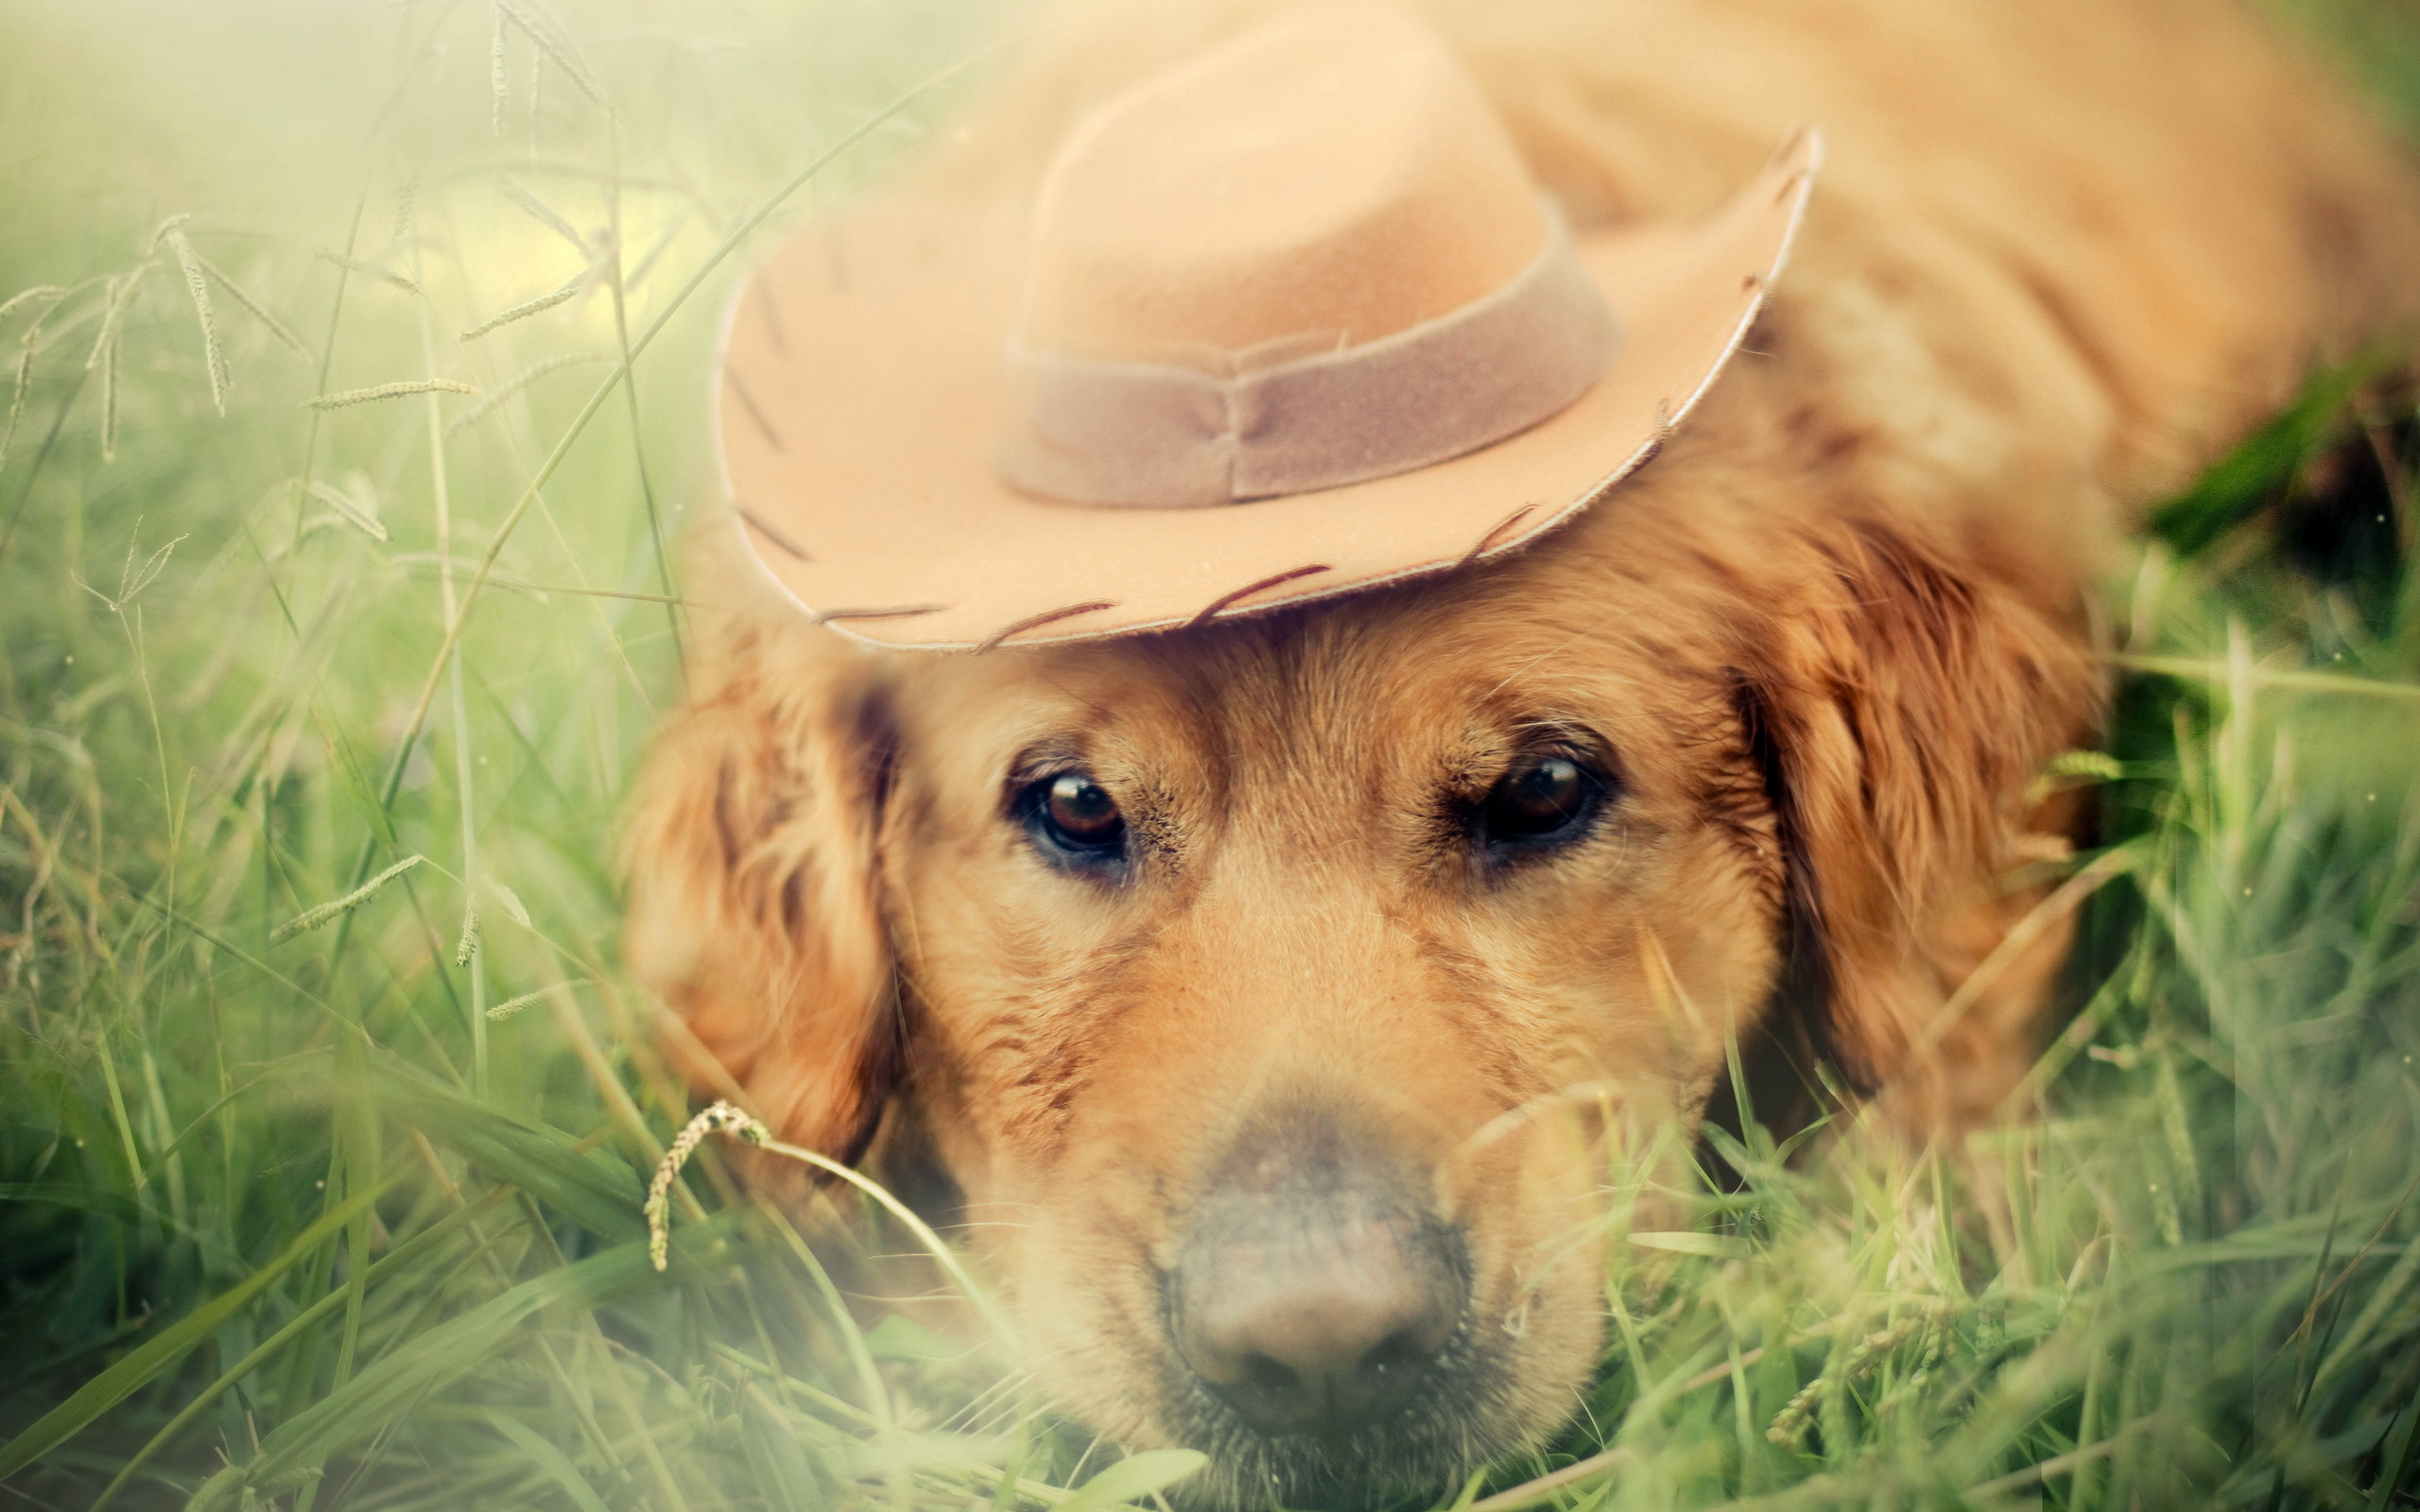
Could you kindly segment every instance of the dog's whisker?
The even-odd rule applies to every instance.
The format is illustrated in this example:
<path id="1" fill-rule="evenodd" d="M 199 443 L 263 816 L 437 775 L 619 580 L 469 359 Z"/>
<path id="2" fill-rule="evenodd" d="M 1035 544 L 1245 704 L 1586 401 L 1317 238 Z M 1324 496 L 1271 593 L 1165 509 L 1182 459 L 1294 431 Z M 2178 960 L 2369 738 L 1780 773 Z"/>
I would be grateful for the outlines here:
<path id="1" fill-rule="evenodd" d="M 1501 678 L 1487 693 L 1483 702 L 1499 695 L 1522 675 L 1540 664 L 1561 655 L 1572 646 L 1601 632 L 1592 627 L 1585 627 L 1575 631 L 1564 640 L 1545 651 L 1539 652 Z"/>
<path id="2" fill-rule="evenodd" d="M 1004 1418 L 1012 1422 L 1023 1417 L 1020 1398 L 1032 1384 L 1032 1372 L 1021 1369 L 1010 1372 L 982 1389 L 946 1421 L 950 1423 L 962 1423 L 971 1432 L 982 1432 L 993 1423 Z"/>
<path id="3" fill-rule="evenodd" d="M 1607 1078 L 1581 1082 L 1542 1093 L 1496 1115 L 1461 1141 L 1448 1160 L 1457 1165 L 1467 1164 L 1502 1141 L 1519 1133 L 1541 1115 L 1576 1107 L 1607 1106 L 1626 1100 L 1634 1091 L 1627 1083 Z"/>

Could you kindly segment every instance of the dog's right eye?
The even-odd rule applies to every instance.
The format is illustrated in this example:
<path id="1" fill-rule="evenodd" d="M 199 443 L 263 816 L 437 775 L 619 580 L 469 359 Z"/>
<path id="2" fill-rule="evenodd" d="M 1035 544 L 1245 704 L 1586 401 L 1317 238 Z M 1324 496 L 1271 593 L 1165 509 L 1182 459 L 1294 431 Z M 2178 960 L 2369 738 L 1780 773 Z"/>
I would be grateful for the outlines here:
<path id="1" fill-rule="evenodd" d="M 1491 789 L 1473 816 L 1473 835 L 1492 851 L 1504 857 L 1548 849 L 1584 837 L 1606 799 L 1605 782 L 1573 755 L 1548 751 L 1521 761 Z"/>
<path id="2" fill-rule="evenodd" d="M 1069 859 L 1093 862 L 1120 859 L 1124 856 L 1127 824 L 1114 799 L 1086 774 L 1075 770 L 1041 780 L 1028 788 L 1024 805 L 1028 824 L 1039 839 Z"/>

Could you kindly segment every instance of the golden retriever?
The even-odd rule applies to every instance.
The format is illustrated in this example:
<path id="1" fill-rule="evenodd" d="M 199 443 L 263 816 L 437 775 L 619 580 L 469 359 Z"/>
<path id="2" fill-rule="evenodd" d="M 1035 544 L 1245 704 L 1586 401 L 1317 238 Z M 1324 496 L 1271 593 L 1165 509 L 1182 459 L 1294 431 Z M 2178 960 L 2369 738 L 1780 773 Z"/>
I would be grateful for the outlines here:
<path id="1" fill-rule="evenodd" d="M 1997 1117 L 2028 1064 L 2065 937 L 2055 927 L 1939 1012 L 2042 892 L 2011 870 L 2058 850 L 2024 799 L 2048 757 L 2093 738 L 2102 700 L 2087 595 L 2118 533 L 2292 393 L 2310 365 L 2398 331 L 2420 291 L 2420 194 L 2406 163 L 2317 71 L 2225 0 L 1494 0 L 1438 9 L 1548 190 L 1581 224 L 1711 206 L 1800 122 L 1820 123 L 1831 147 L 1796 254 L 1745 351 L 1651 467 L 1558 532 L 1503 560 L 1233 623 L 1088 644 L 962 654 L 870 649 L 806 620 L 717 528 L 698 541 L 688 593 L 700 602 L 686 705 L 664 724 L 629 841 L 631 961 L 673 1010 L 698 1084 L 736 1090 L 784 1136 L 847 1160 L 914 1150 L 944 1179 L 1059 1404 L 1120 1443 L 1211 1451 L 1201 1496 L 1234 1504 L 1426 1490 L 1562 1423 L 1600 1352 L 1599 1159 L 1574 1128 L 1630 1145 L 1693 1126 L 1726 1076 L 1726 1046 L 1756 1031 L 1804 1040 L 1915 1141 Z M 1030 178 L 1089 101 L 1268 9 L 1128 7 L 1063 26 L 924 173 Z"/>

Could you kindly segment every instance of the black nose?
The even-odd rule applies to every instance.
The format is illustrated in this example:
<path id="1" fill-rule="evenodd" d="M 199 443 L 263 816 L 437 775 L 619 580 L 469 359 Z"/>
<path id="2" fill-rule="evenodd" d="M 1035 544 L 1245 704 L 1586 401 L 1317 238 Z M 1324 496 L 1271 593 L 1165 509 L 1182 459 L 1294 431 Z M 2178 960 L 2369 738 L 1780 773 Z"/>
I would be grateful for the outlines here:
<path id="1" fill-rule="evenodd" d="M 1438 1360 L 1460 1325 L 1468 1291 L 1459 1231 L 1394 1197 L 1385 1183 L 1321 1159 L 1312 1171 L 1217 1192 L 1201 1207 L 1171 1280 L 1171 1323 L 1177 1349 L 1198 1376 L 1249 1421 L 1267 1434 L 1338 1436 L 1401 1413 L 1437 1374 Z"/>

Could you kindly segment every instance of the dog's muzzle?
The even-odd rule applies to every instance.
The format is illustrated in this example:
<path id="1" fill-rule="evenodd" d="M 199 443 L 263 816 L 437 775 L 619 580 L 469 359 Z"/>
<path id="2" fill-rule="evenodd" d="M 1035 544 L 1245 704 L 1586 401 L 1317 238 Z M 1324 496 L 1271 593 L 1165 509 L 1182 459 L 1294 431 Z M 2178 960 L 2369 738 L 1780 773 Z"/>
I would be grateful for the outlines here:
<path id="1" fill-rule="evenodd" d="M 1203 1384 L 1262 1435 L 1338 1440 L 1397 1418 L 1440 1383 L 1443 1359 L 1468 1311 L 1470 1282 L 1462 1235 L 1432 1213 L 1401 1172 L 1314 1113 L 1253 1121 L 1201 1194 L 1167 1283 L 1167 1327 L 1178 1355 Z"/>

